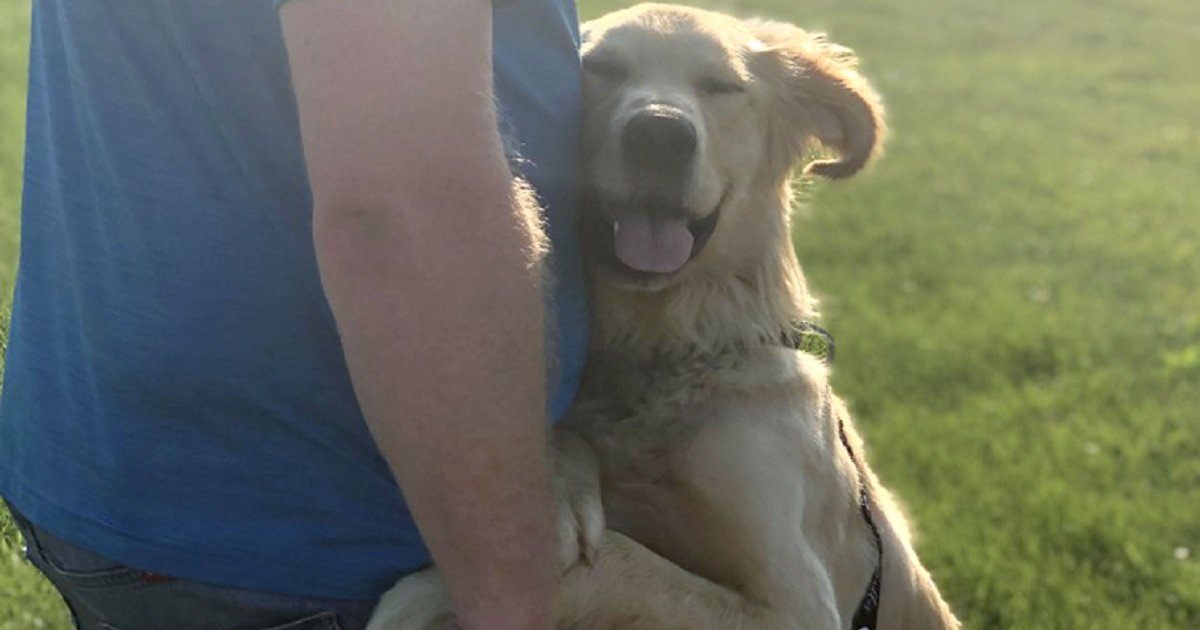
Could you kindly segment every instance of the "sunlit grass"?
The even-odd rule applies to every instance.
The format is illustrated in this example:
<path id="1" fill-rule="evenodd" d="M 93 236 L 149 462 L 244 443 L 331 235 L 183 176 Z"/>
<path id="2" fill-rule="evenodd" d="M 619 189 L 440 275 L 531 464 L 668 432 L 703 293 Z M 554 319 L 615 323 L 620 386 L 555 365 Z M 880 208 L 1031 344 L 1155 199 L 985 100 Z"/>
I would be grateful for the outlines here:
<path id="1" fill-rule="evenodd" d="M 884 161 L 856 181 L 816 186 L 810 216 L 799 224 L 797 245 L 811 282 L 824 297 L 825 324 L 838 338 L 837 388 L 852 401 L 875 467 L 906 502 L 921 534 L 920 552 L 951 601 L 971 628 L 1200 628 L 1200 219 L 1200 74 L 1195 61 L 1200 32 L 1200 4 L 1192 0 L 1064 0 L 1060 2 L 760 0 L 718 3 L 722 7 L 829 30 L 834 40 L 856 49 L 887 102 L 894 134 Z M 6 303 L 14 270 L 27 1 L 0 0 L 0 304 Z M 12 536 L 0 541 L 0 627 L 33 628 L 33 617 L 60 628 L 66 619 L 47 589 L 17 564 Z M 584 17 L 627 3 L 587 1 Z"/>
<path id="2" fill-rule="evenodd" d="M 25 92 L 30 2 L 21 0 L 0 0 L 0 352 L 4 349 L 7 336 L 8 314 L 16 265 L 21 164 L 23 141 Z M 0 630 L 23 630 L 41 628 L 66 628 L 70 622 L 67 612 L 47 582 L 22 559 L 20 542 L 4 508 L 0 504 Z M 3 382 L 3 363 L 0 359 L 0 387 Z"/>

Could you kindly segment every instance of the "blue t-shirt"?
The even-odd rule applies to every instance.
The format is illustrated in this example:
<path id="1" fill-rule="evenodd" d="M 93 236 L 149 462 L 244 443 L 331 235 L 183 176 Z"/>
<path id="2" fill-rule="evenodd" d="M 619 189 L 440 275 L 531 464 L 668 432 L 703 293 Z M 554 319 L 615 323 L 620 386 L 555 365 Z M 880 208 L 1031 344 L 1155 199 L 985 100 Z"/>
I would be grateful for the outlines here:
<path id="1" fill-rule="evenodd" d="M 114 559 L 149 571 L 237 587 L 336 598 L 370 598 L 430 560 L 385 463 L 376 449 L 357 407 L 332 316 L 319 283 L 311 230 L 311 203 L 280 21 L 271 0 L 208 1 L 194 0 L 38 0 L 33 9 L 21 251 L 0 417 L 0 493 L 44 529 Z M 575 240 L 574 192 L 579 92 L 578 29 L 573 0 L 514 0 L 494 8 L 495 82 L 506 140 L 547 208 L 554 250 L 557 360 L 551 360 L 552 416 L 561 415 L 574 395 L 586 348 L 585 304 Z"/>

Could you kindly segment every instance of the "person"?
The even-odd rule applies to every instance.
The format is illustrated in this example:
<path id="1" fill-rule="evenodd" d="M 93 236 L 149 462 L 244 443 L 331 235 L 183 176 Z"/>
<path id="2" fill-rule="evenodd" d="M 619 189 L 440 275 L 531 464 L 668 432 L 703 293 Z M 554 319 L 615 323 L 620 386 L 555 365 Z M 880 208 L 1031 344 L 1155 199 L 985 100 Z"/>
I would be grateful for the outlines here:
<path id="1" fill-rule="evenodd" d="M 586 307 L 575 244 L 574 188 L 579 100 L 578 26 L 573 0 L 355 0 L 196 2 L 180 0 L 44 1 L 33 4 L 21 250 L 0 416 L 0 488 L 28 542 L 30 557 L 60 590 L 82 628 L 349 628 L 363 626 L 376 597 L 401 576 L 436 560 L 450 588 L 459 622 L 464 628 L 546 628 L 557 574 L 545 441 L 547 419 L 561 416 L 575 393 L 586 348 Z M 546 210 L 555 282 L 547 311 L 522 197 L 513 193 L 515 174 L 529 180 Z"/>

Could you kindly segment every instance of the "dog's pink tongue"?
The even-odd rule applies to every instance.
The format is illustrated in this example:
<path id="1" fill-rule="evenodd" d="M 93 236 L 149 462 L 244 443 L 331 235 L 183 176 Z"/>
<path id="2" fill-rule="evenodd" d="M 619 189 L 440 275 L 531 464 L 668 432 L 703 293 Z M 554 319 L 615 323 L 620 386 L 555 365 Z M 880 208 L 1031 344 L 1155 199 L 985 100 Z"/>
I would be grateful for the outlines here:
<path id="1" fill-rule="evenodd" d="M 641 271 L 661 273 L 674 272 L 683 266 L 690 256 L 693 240 L 685 219 L 665 219 L 644 215 L 640 215 L 621 220 L 614 225 L 615 254 L 628 267 Z"/>

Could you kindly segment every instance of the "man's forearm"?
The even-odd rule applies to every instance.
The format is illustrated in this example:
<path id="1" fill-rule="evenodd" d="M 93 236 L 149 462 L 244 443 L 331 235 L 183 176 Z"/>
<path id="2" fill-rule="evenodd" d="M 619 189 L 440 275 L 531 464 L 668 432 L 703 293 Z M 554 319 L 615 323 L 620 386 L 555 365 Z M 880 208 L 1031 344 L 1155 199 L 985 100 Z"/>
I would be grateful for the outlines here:
<path id="1" fill-rule="evenodd" d="M 521 202 L 484 183 L 435 195 L 397 200 L 395 208 L 317 208 L 315 230 L 322 278 L 338 324 L 356 391 L 374 437 L 396 476 L 455 601 L 462 623 L 469 628 L 548 628 L 556 577 L 545 429 L 543 298 L 537 269 L 531 265 L 535 239 L 512 204 Z"/>

